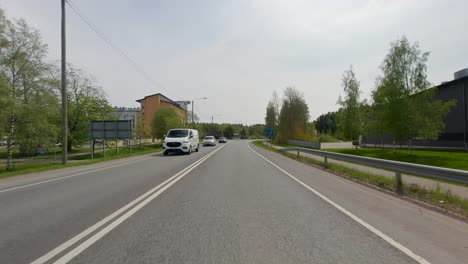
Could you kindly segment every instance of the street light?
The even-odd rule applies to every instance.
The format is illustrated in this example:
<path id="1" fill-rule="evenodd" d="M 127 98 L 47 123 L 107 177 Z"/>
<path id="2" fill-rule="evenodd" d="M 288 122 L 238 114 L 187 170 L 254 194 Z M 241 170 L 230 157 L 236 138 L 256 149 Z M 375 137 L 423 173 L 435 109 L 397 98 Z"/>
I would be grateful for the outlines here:
<path id="1" fill-rule="evenodd" d="M 211 134 L 214 135 L 213 131 L 214 127 L 214 116 L 218 117 L 222 117 L 222 115 L 218 115 L 220 114 L 212 116 L 211 129 L 211 131 L 212 129 Z"/>
<path id="2" fill-rule="evenodd" d="M 192 125 L 194 125 L 194 101 L 196 100 L 207 99 L 207 97 L 201 97 L 203 98 L 198 98 L 192 99 L 192 114 L 191 112 L 192 116 Z"/>

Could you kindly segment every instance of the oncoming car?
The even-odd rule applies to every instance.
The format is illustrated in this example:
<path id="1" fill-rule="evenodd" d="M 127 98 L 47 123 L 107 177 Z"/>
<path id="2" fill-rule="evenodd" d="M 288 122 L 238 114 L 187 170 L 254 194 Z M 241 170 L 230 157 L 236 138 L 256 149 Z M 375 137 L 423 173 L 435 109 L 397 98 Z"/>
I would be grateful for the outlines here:
<path id="1" fill-rule="evenodd" d="M 219 139 L 219 143 L 227 143 L 227 139 L 224 137 L 222 137 Z"/>
<path id="2" fill-rule="evenodd" d="M 199 151 L 199 140 L 198 131 L 193 129 L 172 129 L 168 131 L 168 132 L 163 142 L 164 155 L 168 155 L 171 152 L 184 153 L 190 155 L 194 151 Z"/>
<path id="3" fill-rule="evenodd" d="M 207 136 L 204 138 L 203 145 L 204 146 L 215 146 L 216 144 L 216 140 L 214 136 Z"/>

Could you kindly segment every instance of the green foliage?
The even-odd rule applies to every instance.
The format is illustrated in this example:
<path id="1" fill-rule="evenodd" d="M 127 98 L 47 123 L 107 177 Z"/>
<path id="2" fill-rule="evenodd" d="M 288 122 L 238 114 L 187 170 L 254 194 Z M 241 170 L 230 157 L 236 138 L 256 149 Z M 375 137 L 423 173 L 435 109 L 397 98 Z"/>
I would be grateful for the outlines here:
<path id="1" fill-rule="evenodd" d="M 294 139 L 302 137 L 307 131 L 307 126 L 309 118 L 309 112 L 308 107 L 304 99 L 304 95 L 296 89 L 291 87 L 287 87 L 284 91 L 279 121 L 280 143 L 286 143 L 288 139 Z"/>
<path id="2" fill-rule="evenodd" d="M 232 139 L 234 135 L 234 131 L 231 125 L 227 126 L 223 131 L 223 136 L 227 138 L 228 139 Z"/>
<path id="3" fill-rule="evenodd" d="M 175 110 L 171 107 L 160 107 L 155 113 L 152 121 L 151 128 L 151 135 L 153 138 L 162 139 L 169 129 L 178 128 L 182 128 L 184 125 L 182 116 Z"/>
<path id="4" fill-rule="evenodd" d="M 450 109 L 455 103 L 453 101 L 445 103 L 431 100 L 434 94 L 434 90 L 428 90 L 430 86 L 426 73 L 427 69 L 428 52 L 421 52 L 418 43 L 411 45 L 406 37 L 404 37 L 392 43 L 388 54 L 381 65 L 382 76 L 377 79 L 377 87 L 373 94 L 375 116 L 372 127 L 379 132 L 387 132 L 391 134 L 395 141 L 408 141 L 409 150 L 411 151 L 412 140 L 416 138 L 431 139 L 435 139 L 444 127 L 442 118 Z"/>
<path id="5" fill-rule="evenodd" d="M 12 169 L 13 145 L 20 150 L 20 156 L 28 156 L 34 154 L 38 145 L 49 147 L 60 139 L 61 120 L 60 85 L 60 72 L 58 68 L 45 62 L 47 55 L 47 47 L 42 41 L 40 34 L 36 29 L 32 28 L 23 20 L 9 21 L 0 9 L 0 139 L 6 138 L 7 144 L 7 157 L 6 170 Z M 80 143 L 88 140 L 88 120 L 104 119 L 114 119 L 113 110 L 106 100 L 102 90 L 80 71 L 69 67 L 67 84 L 68 88 L 69 112 L 70 143 L 75 142 Z"/>
<path id="6" fill-rule="evenodd" d="M 0 20 L 1 29 L 0 34 L 0 88 L 2 95 L 0 111 L 2 116 L 0 120 L 0 130 L 7 140 L 7 148 L 11 153 L 13 140 L 24 155 L 34 153 L 37 144 L 47 144 L 54 141 L 57 136 L 59 129 L 57 122 L 58 115 L 58 101 L 55 88 L 49 81 L 49 72 L 50 66 L 44 62 L 47 52 L 47 48 L 36 29 L 30 28 L 24 20 L 10 21 L 3 17 L 3 11 Z M 11 169 L 11 158 L 9 154 L 6 168 Z"/>
<path id="7" fill-rule="evenodd" d="M 73 145 L 82 144 L 89 141 L 89 121 L 106 120 L 112 120 L 117 118 L 112 107 L 106 99 L 104 93 L 101 88 L 96 85 L 92 77 L 80 70 L 75 68 L 71 65 L 68 65 L 67 74 L 68 123 L 69 135 L 68 147 L 70 151 Z"/>
<path id="8" fill-rule="evenodd" d="M 346 70 L 343 76 L 342 83 L 343 89 L 345 94 L 343 99 L 340 98 L 338 102 L 342 107 L 339 113 L 338 118 L 338 126 L 342 132 L 344 139 L 353 140 L 358 139 L 363 129 L 362 114 L 361 115 L 362 108 L 362 104 L 359 97 L 360 97 L 359 82 L 357 81 L 352 65 L 348 70 Z"/>
<path id="9" fill-rule="evenodd" d="M 278 122 L 276 114 L 276 110 L 274 105 L 273 102 L 270 101 L 266 109 L 265 125 L 267 129 L 276 129 L 278 125 Z"/>
<path id="10" fill-rule="evenodd" d="M 339 140 L 337 139 L 330 134 L 328 133 L 321 133 L 323 134 L 319 134 L 317 138 L 319 142 L 336 142 Z"/>
<path id="11" fill-rule="evenodd" d="M 333 135 L 337 130 L 337 126 L 338 112 L 329 112 L 326 114 L 321 115 L 313 122 L 315 123 L 315 127 L 320 134 L 329 133 Z"/>
<path id="12" fill-rule="evenodd" d="M 246 139 L 247 137 L 246 131 L 245 128 L 242 128 L 241 132 L 240 133 L 240 138 L 242 139 Z"/>

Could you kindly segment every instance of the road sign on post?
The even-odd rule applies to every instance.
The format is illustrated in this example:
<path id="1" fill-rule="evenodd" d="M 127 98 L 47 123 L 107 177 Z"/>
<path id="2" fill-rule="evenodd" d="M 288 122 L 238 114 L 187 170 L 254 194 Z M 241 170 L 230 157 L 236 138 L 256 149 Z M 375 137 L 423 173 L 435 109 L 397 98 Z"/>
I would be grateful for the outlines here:
<path id="1" fill-rule="evenodd" d="M 273 131 L 274 133 L 273 129 L 267 129 L 266 132 L 267 136 L 271 138 L 273 137 Z"/>
<path id="2" fill-rule="evenodd" d="M 94 143 L 96 139 L 101 139 L 103 142 L 103 156 L 105 156 L 105 139 L 111 139 L 116 141 L 116 152 L 118 156 L 118 140 L 123 139 L 130 140 L 132 136 L 132 127 L 131 120 L 105 120 L 103 121 L 90 121 L 90 138 L 92 142 L 93 147 L 92 148 L 94 151 Z M 91 156 L 94 157 L 94 154 Z"/>
<path id="3" fill-rule="evenodd" d="M 266 132 L 267 137 L 270 139 L 270 145 L 272 146 L 273 135 L 274 133 L 273 129 L 267 129 Z"/>

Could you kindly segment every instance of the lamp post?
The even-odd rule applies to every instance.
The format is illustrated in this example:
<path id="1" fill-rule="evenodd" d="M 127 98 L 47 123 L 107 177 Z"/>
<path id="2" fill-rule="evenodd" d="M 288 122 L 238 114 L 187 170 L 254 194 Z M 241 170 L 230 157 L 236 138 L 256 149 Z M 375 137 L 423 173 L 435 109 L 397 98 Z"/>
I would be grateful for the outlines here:
<path id="1" fill-rule="evenodd" d="M 218 117 L 222 117 L 222 115 L 212 115 L 211 126 L 211 131 L 212 129 L 211 133 L 214 137 L 213 129 L 214 131 L 214 116 Z"/>
<path id="2" fill-rule="evenodd" d="M 194 120 L 194 101 L 196 100 L 207 99 L 207 97 L 201 97 L 203 98 L 198 98 L 192 99 L 191 104 L 192 102 L 192 114 L 191 112 L 192 118 L 192 123 L 193 127 L 195 123 Z"/>

